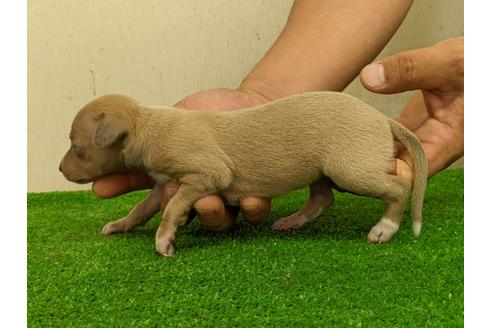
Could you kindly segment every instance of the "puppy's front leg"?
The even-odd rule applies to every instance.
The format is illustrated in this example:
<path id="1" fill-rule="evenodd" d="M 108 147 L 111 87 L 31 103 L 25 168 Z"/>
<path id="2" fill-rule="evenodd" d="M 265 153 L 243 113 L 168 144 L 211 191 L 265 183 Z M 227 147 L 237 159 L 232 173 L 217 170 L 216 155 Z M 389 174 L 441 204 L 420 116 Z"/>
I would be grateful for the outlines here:
<path id="1" fill-rule="evenodd" d="M 178 227 L 184 225 L 187 220 L 187 216 L 194 202 L 204 195 L 215 192 L 213 189 L 207 190 L 200 183 L 195 185 L 185 184 L 182 183 L 177 192 L 171 199 L 167 205 L 164 211 L 162 220 L 156 234 L 156 250 L 161 254 L 165 256 L 169 256 L 173 255 L 174 251 L 172 244 L 175 239 L 175 233 Z"/>
<path id="2" fill-rule="evenodd" d="M 156 214 L 160 209 L 160 203 L 164 189 L 163 184 L 156 184 L 148 196 L 134 207 L 127 216 L 115 221 L 110 222 L 105 225 L 102 230 L 102 234 L 109 235 L 115 233 L 129 232 L 139 225 L 145 225 L 152 216 Z"/>

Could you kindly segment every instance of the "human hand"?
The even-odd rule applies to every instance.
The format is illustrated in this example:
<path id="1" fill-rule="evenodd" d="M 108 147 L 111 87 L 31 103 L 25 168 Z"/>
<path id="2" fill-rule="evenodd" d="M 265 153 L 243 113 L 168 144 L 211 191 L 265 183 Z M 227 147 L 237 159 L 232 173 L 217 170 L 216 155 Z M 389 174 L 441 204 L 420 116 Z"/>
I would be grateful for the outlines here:
<path id="1" fill-rule="evenodd" d="M 242 87 L 237 89 L 217 89 L 202 91 L 189 96 L 178 102 L 175 106 L 181 108 L 193 110 L 216 111 L 225 111 L 255 106 L 270 100 L 254 90 Z M 112 197 L 132 191 L 150 188 L 155 184 L 154 180 L 143 171 L 128 171 L 99 178 L 94 183 L 92 189 L 99 197 L 106 198 Z M 199 199 L 193 206 L 198 214 L 200 221 L 211 231 L 221 231 L 229 229 L 234 223 L 238 212 L 234 208 L 226 207 L 221 199 L 216 194 Z M 240 208 L 244 216 L 250 223 L 257 224 L 262 223 L 270 211 L 270 199 L 248 197 L 240 200 Z M 177 191 L 179 186 L 174 180 L 165 185 L 161 205 L 161 209 L 165 208 L 170 199 Z"/>
<path id="2" fill-rule="evenodd" d="M 415 133 L 421 142 L 428 162 L 428 173 L 430 177 L 449 166 L 464 154 L 464 37 L 456 37 L 442 42 L 432 47 L 413 50 L 399 53 L 367 66 L 361 71 L 361 81 L 365 88 L 376 93 L 390 94 L 413 90 L 417 90 L 400 115 L 396 120 Z M 397 144 L 398 157 L 407 163 L 399 161 L 393 169 L 400 175 L 406 176 L 411 175 L 410 168 L 406 165 L 411 163 L 408 153 L 401 144 Z"/>

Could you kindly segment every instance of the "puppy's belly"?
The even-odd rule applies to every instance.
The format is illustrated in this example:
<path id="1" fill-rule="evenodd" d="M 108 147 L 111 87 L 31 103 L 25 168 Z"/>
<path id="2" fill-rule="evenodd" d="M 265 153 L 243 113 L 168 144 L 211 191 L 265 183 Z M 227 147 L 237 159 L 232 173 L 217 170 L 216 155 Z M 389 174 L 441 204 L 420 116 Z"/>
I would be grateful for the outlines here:
<path id="1" fill-rule="evenodd" d="M 312 184 L 322 178 L 322 174 L 305 174 L 307 175 L 293 177 L 291 176 L 289 180 L 278 177 L 274 179 L 270 178 L 266 178 L 259 180 L 255 178 L 249 179 L 236 179 L 230 187 L 220 192 L 219 194 L 228 205 L 238 205 L 240 200 L 241 199 L 247 197 L 260 197 L 269 198 L 275 196 L 284 194 Z"/>

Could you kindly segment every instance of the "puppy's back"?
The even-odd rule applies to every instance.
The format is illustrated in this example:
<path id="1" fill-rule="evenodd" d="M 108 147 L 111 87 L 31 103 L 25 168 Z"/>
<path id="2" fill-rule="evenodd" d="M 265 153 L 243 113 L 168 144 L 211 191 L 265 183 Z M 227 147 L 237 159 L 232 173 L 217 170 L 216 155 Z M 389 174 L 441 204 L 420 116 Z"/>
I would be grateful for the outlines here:
<path id="1" fill-rule="evenodd" d="M 309 152 L 311 148 L 328 147 L 334 144 L 350 144 L 368 138 L 378 140 L 391 138 L 389 127 L 385 116 L 369 105 L 349 95 L 336 92 L 311 92 L 282 99 L 259 106 L 230 112 L 217 113 L 213 128 L 218 142 L 225 151 L 236 153 L 239 147 L 271 151 L 280 150 L 284 153 L 293 153 L 297 151 Z"/>
<path id="2" fill-rule="evenodd" d="M 234 166 L 239 188 L 247 189 L 247 186 L 255 186 L 243 193 L 258 192 L 258 186 L 272 184 L 275 179 L 275 190 L 280 194 L 316 181 L 322 176 L 322 168 L 326 161 L 348 162 L 360 160 L 356 157 L 362 153 L 370 152 L 372 161 L 377 169 L 384 166 L 392 154 L 392 136 L 385 116 L 367 104 L 349 95 L 333 92 L 312 92 L 282 99 L 263 105 L 251 108 L 216 114 L 213 130 L 216 141 L 224 152 L 228 155 Z"/>

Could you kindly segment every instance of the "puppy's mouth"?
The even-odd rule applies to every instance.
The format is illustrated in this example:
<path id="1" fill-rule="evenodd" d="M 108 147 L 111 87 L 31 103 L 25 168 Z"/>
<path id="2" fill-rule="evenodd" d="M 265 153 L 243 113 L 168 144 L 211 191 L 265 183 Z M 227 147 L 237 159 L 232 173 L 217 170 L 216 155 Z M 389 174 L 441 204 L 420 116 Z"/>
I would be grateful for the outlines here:
<path id="1" fill-rule="evenodd" d="M 64 170 L 62 173 L 63 173 L 63 175 L 68 181 L 73 182 L 79 184 L 86 184 L 94 181 L 99 177 L 85 174 L 75 174 L 71 171 Z"/>

